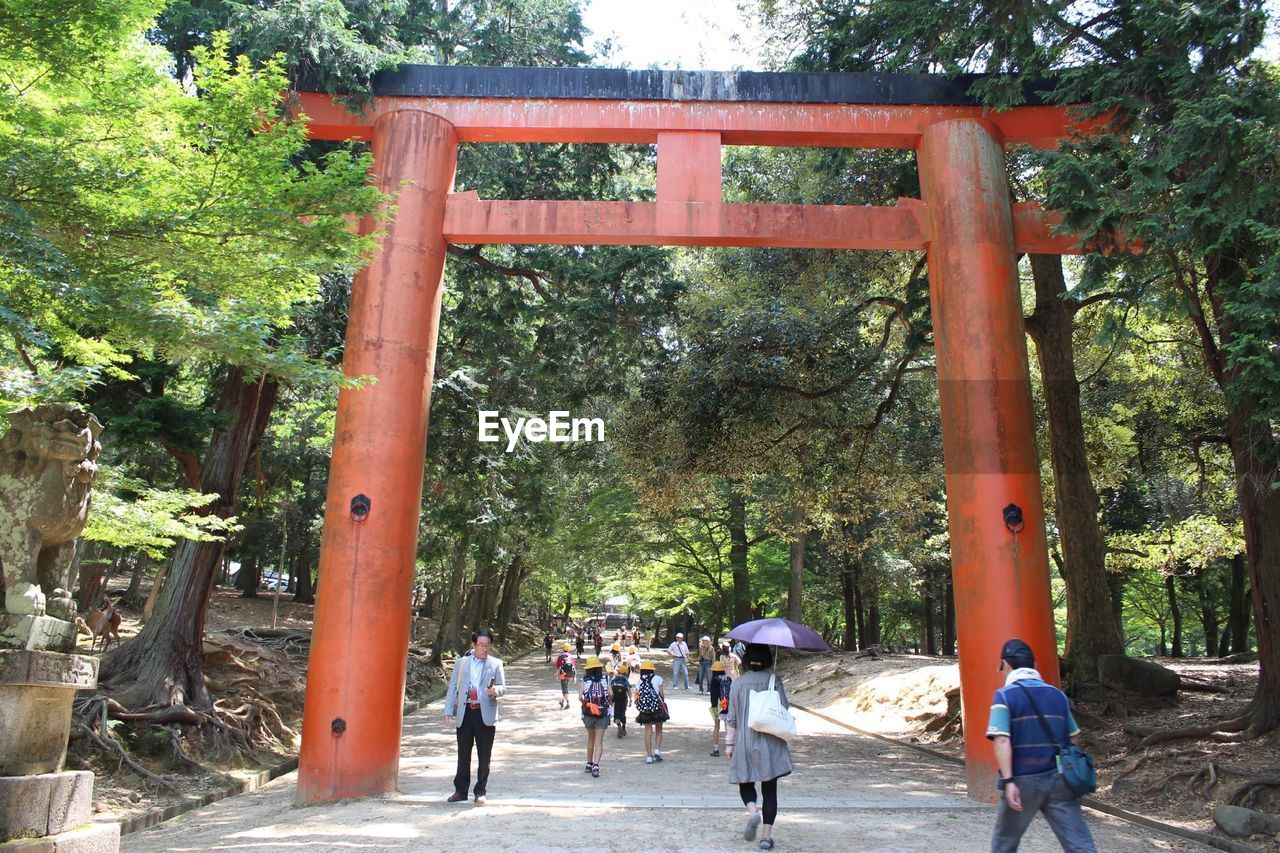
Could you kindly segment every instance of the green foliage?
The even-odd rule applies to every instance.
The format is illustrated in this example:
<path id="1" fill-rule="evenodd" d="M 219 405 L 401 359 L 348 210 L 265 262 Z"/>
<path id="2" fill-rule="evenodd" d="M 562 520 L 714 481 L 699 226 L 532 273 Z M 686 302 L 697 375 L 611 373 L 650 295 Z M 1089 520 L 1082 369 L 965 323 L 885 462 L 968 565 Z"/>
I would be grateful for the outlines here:
<path id="1" fill-rule="evenodd" d="M 343 214 L 371 212 L 379 197 L 363 180 L 368 159 L 339 150 L 321 164 L 287 165 L 306 142 L 303 126 L 269 121 L 285 81 L 279 66 L 269 63 L 258 70 L 226 58 L 223 42 L 196 54 L 202 97 L 193 97 L 161 73 L 162 61 L 155 51 L 131 45 L 80 75 L 58 75 L 0 56 L 10 75 L 25 86 L 8 86 L 0 103 L 0 226 L 8 238 L 0 249 L 0 330 L 19 346 L 45 354 L 50 361 L 31 364 L 31 395 L 41 397 L 61 384 L 45 378 L 67 364 L 121 378 L 132 357 L 211 358 L 294 376 L 310 369 L 304 356 L 274 332 L 298 302 L 311 297 L 320 272 L 353 268 L 370 243 L 349 234 Z"/>
<path id="2" fill-rule="evenodd" d="M 111 467 L 101 467 L 95 484 L 89 521 L 82 535 L 88 541 L 101 543 L 126 551 L 138 551 L 157 559 L 163 559 L 179 538 L 197 541 L 218 541 L 239 529 L 234 517 L 224 519 L 212 514 L 200 513 L 201 509 L 214 501 L 218 496 L 184 489 L 163 489 L 154 487 L 135 477 L 128 476 Z"/>

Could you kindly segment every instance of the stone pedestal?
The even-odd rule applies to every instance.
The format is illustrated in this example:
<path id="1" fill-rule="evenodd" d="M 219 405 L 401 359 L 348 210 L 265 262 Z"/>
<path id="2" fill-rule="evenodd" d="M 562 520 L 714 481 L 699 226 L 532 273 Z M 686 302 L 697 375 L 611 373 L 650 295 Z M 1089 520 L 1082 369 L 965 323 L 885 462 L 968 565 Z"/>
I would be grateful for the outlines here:
<path id="1" fill-rule="evenodd" d="M 115 823 L 101 823 L 87 825 L 60 834 L 36 838 L 14 840 L 0 843 L 0 851 L 22 851 L 22 853 L 118 853 L 120 846 L 120 826 Z"/>
<path id="2" fill-rule="evenodd" d="M 61 851 L 65 853 L 113 853 L 119 849 L 119 827 L 115 824 L 91 824 L 93 774 L 86 771 L 63 771 L 75 691 L 97 687 L 98 659 L 94 657 L 26 649 L 4 649 L 0 651 L 0 843 L 0 850 Z M 37 626 L 48 617 L 24 616 Z"/>
<path id="3" fill-rule="evenodd" d="M 7 613 L 0 613 L 0 647 L 23 650 L 45 650 L 57 652 L 71 652 L 74 648 L 76 635 L 74 624 L 65 620 L 46 615 L 15 615 Z"/>
<path id="4" fill-rule="evenodd" d="M 61 770 L 69 734 L 73 699 L 77 691 L 96 688 L 98 659 L 90 656 L 61 654 L 56 652 L 0 649 L 0 776 L 54 773 Z"/>

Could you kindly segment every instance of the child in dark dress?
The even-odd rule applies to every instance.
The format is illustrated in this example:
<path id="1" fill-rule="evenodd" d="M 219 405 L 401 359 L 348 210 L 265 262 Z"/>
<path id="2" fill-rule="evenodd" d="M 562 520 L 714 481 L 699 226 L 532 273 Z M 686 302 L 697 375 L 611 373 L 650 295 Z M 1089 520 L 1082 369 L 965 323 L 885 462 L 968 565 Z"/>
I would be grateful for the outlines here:
<path id="1" fill-rule="evenodd" d="M 617 737 L 621 738 L 626 735 L 626 712 L 628 707 L 631 688 L 629 673 L 629 668 L 625 663 L 618 665 L 611 680 L 611 693 L 613 701 L 613 714 L 615 723 L 617 727 Z"/>
<path id="2" fill-rule="evenodd" d="M 722 721 L 726 721 L 732 680 L 728 675 L 725 664 L 722 660 L 717 660 L 712 663 L 710 682 L 710 700 L 714 724 L 711 757 L 720 757 L 720 734 Z"/>

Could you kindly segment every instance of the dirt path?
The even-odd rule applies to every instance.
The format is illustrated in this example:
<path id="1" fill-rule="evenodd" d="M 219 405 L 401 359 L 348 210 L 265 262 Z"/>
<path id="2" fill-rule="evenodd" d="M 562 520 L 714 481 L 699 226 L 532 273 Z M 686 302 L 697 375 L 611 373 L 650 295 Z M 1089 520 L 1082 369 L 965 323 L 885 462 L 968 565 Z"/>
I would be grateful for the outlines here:
<path id="1" fill-rule="evenodd" d="M 294 775 L 285 776 L 260 791 L 227 800 L 124 839 L 122 849 L 132 851 L 449 850 L 695 850 L 758 849 L 740 839 L 744 814 L 735 786 L 728 784 L 726 758 L 710 758 L 708 700 L 695 689 L 667 691 L 672 714 L 663 743 L 664 762 L 645 766 L 641 729 L 621 740 L 608 733 L 600 779 L 584 774 L 585 734 L 577 713 L 558 709 L 558 691 L 551 668 L 538 655 L 507 666 L 510 689 L 499 725 L 486 808 L 443 802 L 451 791 L 455 760 L 454 733 L 442 724 L 440 701 L 406 720 L 398 796 L 302 809 L 293 807 Z M 797 711 L 801 735 L 792 746 L 797 771 L 779 784 L 780 811 L 774 835 L 780 849 L 815 851 L 890 850 L 898 851 L 981 850 L 988 848 L 993 810 L 963 797 L 963 769 L 841 729 Z M 1100 851 L 1192 850 L 1198 847 L 1090 813 Z M 1020 849 L 1033 853 L 1060 849 L 1043 820 L 1037 820 Z"/>

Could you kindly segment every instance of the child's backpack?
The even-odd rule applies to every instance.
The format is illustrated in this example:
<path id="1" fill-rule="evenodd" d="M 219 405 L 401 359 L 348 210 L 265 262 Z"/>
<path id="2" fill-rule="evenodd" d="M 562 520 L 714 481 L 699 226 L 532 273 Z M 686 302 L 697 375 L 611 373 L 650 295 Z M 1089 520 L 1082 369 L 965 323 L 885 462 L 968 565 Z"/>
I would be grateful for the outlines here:
<path id="1" fill-rule="evenodd" d="M 638 687 L 636 702 L 636 710 L 641 713 L 657 713 L 662 705 L 657 689 L 653 685 L 651 680 L 642 678 Z"/>
<path id="2" fill-rule="evenodd" d="M 617 675 L 612 679 L 611 686 L 612 696 L 615 701 L 626 701 L 630 690 L 630 682 L 628 677 L 623 675 Z"/>
<path id="3" fill-rule="evenodd" d="M 567 654 L 562 654 L 558 668 L 559 672 L 559 678 L 563 680 L 572 680 L 575 674 L 575 668 L 573 658 Z"/>
<path id="4" fill-rule="evenodd" d="M 724 675 L 719 675 L 719 704 L 718 709 L 720 713 L 728 713 L 729 699 L 731 689 L 732 679 Z"/>
<path id="5" fill-rule="evenodd" d="M 608 711 L 609 688 L 603 678 L 586 678 L 583 683 L 583 693 L 585 701 L 584 708 L 584 714 L 591 717 L 602 717 L 607 715 Z"/>

